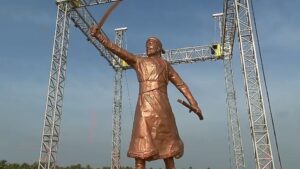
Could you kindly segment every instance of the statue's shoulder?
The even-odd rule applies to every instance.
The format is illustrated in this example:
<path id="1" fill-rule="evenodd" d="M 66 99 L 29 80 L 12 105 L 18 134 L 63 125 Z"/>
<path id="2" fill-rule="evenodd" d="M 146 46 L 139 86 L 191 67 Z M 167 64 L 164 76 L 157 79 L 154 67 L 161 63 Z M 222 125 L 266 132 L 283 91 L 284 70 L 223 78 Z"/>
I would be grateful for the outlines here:
<path id="1" fill-rule="evenodd" d="M 149 61 L 149 57 L 138 57 L 138 61 L 141 62 L 145 62 Z"/>
<path id="2" fill-rule="evenodd" d="M 165 58 L 160 58 L 167 66 L 171 66 L 170 62 L 164 59 Z"/>
<path id="3" fill-rule="evenodd" d="M 157 63 L 155 64 L 159 63 L 161 64 L 168 65 L 169 67 L 170 63 L 168 61 L 162 58 L 148 57 L 138 57 L 139 62 L 142 63 Z"/>
<path id="4" fill-rule="evenodd" d="M 146 66 L 147 65 L 152 65 L 153 64 L 153 60 L 151 58 L 147 57 L 137 57 L 137 62 L 136 63 L 137 67 L 142 68 Z"/>

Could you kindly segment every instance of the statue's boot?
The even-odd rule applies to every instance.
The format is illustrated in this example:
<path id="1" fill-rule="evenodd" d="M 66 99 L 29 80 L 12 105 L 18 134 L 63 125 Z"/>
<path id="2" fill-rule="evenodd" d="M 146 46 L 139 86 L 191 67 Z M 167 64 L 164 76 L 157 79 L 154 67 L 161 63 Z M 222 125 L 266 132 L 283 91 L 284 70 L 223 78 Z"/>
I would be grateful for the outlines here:
<path id="1" fill-rule="evenodd" d="M 145 160 L 140 159 L 136 158 L 135 161 L 135 169 L 145 169 Z"/>
<path id="2" fill-rule="evenodd" d="M 175 169 L 175 166 L 173 157 L 168 158 L 164 159 L 166 169 Z"/>

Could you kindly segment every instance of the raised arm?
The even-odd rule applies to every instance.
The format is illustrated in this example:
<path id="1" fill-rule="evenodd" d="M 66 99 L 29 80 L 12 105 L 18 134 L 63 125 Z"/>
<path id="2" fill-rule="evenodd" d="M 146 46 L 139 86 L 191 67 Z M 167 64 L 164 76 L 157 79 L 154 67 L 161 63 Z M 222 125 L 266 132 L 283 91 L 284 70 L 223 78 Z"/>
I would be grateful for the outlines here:
<path id="1" fill-rule="evenodd" d="M 176 71 L 175 71 L 171 65 L 169 65 L 169 79 L 176 87 L 186 98 L 192 107 L 196 110 L 198 110 L 195 112 L 198 116 L 203 113 L 202 112 L 198 105 L 197 101 L 194 98 L 188 87 L 181 78 Z"/>
<path id="2" fill-rule="evenodd" d="M 121 48 L 117 45 L 113 43 L 103 35 L 102 35 L 97 27 L 98 26 L 92 26 L 90 30 L 91 36 L 95 37 L 104 47 L 116 55 L 120 58 L 127 62 L 129 65 L 134 66 L 137 60 L 137 57 L 133 54 L 129 52 L 128 51 Z"/>

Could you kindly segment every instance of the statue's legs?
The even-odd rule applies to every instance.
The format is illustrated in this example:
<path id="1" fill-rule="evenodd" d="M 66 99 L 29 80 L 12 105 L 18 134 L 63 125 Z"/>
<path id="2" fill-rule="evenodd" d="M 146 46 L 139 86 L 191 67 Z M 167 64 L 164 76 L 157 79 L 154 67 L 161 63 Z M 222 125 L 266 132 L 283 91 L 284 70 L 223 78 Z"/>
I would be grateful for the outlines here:
<path id="1" fill-rule="evenodd" d="M 164 159 L 165 164 L 165 168 L 168 169 L 175 169 L 175 166 L 173 157 L 168 158 Z M 137 158 L 135 160 L 135 169 L 147 169 L 145 168 L 146 164 L 145 160 Z"/>
<path id="2" fill-rule="evenodd" d="M 164 159 L 166 169 L 175 169 L 175 166 L 173 157 L 168 158 Z"/>
<path id="3" fill-rule="evenodd" d="M 135 160 L 135 169 L 145 169 L 145 160 L 137 158 Z"/>

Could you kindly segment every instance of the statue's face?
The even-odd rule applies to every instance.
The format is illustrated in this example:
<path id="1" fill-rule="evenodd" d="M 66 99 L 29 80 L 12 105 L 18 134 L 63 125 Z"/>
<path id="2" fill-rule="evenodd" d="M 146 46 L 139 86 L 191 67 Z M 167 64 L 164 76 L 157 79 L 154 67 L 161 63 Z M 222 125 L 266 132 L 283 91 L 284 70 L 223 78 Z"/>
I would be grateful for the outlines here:
<path id="1" fill-rule="evenodd" d="M 153 56 L 157 54 L 160 54 L 161 52 L 161 47 L 160 42 L 156 41 L 158 40 L 153 39 L 149 39 L 146 44 L 146 52 L 149 57 Z"/>

